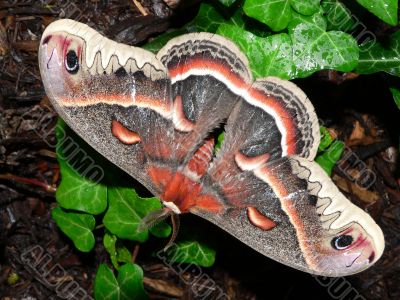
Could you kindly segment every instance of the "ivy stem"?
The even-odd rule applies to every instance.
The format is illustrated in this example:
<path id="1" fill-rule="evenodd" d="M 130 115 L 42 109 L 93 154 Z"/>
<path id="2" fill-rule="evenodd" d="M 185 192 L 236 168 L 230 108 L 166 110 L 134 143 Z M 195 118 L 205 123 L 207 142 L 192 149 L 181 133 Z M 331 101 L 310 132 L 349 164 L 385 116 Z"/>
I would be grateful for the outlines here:
<path id="1" fill-rule="evenodd" d="M 140 245 L 138 244 L 136 245 L 135 246 L 133 250 L 132 257 L 132 263 L 135 263 L 140 247 Z"/>

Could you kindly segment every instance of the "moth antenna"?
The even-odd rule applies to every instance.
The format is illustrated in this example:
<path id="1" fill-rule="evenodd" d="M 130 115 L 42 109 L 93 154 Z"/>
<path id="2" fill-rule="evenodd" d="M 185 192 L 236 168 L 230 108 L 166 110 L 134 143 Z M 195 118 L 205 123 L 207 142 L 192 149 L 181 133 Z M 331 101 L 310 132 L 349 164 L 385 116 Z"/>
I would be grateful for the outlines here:
<path id="1" fill-rule="evenodd" d="M 180 219 L 178 214 L 173 213 L 171 214 L 172 230 L 172 234 L 169 241 L 163 250 L 165 251 L 172 246 L 178 234 L 180 225 Z"/>
<path id="2" fill-rule="evenodd" d="M 153 227 L 168 217 L 173 214 L 172 210 L 168 208 L 161 208 L 163 209 L 156 210 L 150 213 L 143 218 L 139 224 L 137 228 L 137 232 L 141 232 L 149 229 Z"/>

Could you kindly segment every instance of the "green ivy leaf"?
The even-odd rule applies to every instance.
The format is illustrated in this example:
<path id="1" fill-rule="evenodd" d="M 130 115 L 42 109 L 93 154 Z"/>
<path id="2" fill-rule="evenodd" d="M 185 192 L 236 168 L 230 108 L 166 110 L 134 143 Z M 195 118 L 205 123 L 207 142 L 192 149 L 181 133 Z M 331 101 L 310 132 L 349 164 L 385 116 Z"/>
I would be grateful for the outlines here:
<path id="1" fill-rule="evenodd" d="M 158 252 L 157 256 L 162 259 L 166 262 L 173 263 L 189 263 L 204 267 L 209 267 L 214 264 L 215 260 L 216 251 L 205 244 L 198 241 L 192 240 L 187 241 L 183 241 L 175 243 L 165 252 Z"/>
<path id="2" fill-rule="evenodd" d="M 400 76 L 400 66 L 396 66 L 398 67 L 395 67 L 385 70 L 384 71 L 392 75 L 396 76 Z"/>
<path id="3" fill-rule="evenodd" d="M 229 7 L 230 6 L 237 1 L 235 0 L 217 0 L 224 5 Z"/>
<path id="4" fill-rule="evenodd" d="M 225 23 L 226 21 L 222 14 L 218 11 L 211 5 L 207 3 L 202 3 L 199 10 L 198 14 L 194 20 L 184 27 L 190 32 L 193 31 L 202 32 L 200 31 L 211 32 L 215 32 L 221 24 Z"/>
<path id="5" fill-rule="evenodd" d="M 294 69 L 294 66 L 292 60 L 292 44 L 289 36 L 285 33 L 273 35 L 265 38 L 259 37 L 249 32 L 231 25 L 223 24 L 218 29 L 217 33 L 234 40 L 235 42 L 247 56 L 249 59 L 250 67 L 255 77 L 277 76 L 286 79 L 292 78 Z"/>
<path id="6" fill-rule="evenodd" d="M 93 249 L 95 242 L 94 236 L 92 232 L 95 227 L 95 220 L 93 216 L 88 214 L 65 212 L 59 207 L 52 210 L 52 217 L 63 232 L 72 240 L 74 244 L 77 249 L 83 252 L 88 252 Z"/>
<path id="7" fill-rule="evenodd" d="M 132 255 L 128 249 L 124 246 L 122 244 L 115 235 L 112 234 L 108 232 L 106 232 L 103 239 L 103 244 L 108 253 L 109 253 L 111 261 L 115 269 L 119 270 L 119 262 L 126 263 L 131 263 L 132 261 Z"/>
<path id="8" fill-rule="evenodd" d="M 337 30 L 341 31 L 348 32 L 354 29 L 356 25 L 356 23 L 351 12 L 343 3 L 338 0 L 322 0 L 321 6 L 326 16 L 327 22 L 327 30 Z"/>
<path id="9" fill-rule="evenodd" d="M 320 12 L 310 16 L 304 16 L 294 13 L 293 19 L 289 25 L 289 34 L 292 40 L 293 48 L 293 58 L 296 69 L 296 77 L 306 77 L 318 70 L 327 69 L 333 69 L 344 72 L 348 72 L 354 69 L 357 64 L 359 55 L 359 49 L 356 40 L 350 35 L 346 33 L 338 31 L 326 31 L 327 22 Z"/>
<path id="10" fill-rule="evenodd" d="M 325 126 L 320 126 L 320 132 L 321 138 L 318 150 L 319 152 L 325 150 L 333 141 L 333 139 L 327 128 L 323 127 Z"/>
<path id="11" fill-rule="evenodd" d="M 390 90 L 393 96 L 395 102 L 398 108 L 400 109 L 400 90 L 395 88 L 390 88 Z"/>
<path id="12" fill-rule="evenodd" d="M 318 11 L 320 7 L 320 0 L 291 0 L 290 3 L 293 9 L 299 13 L 305 15 L 311 15 Z"/>
<path id="13" fill-rule="evenodd" d="M 144 289 L 143 284 L 143 272 L 141 268 L 135 264 L 129 263 L 122 266 L 118 271 L 118 275 L 117 280 L 119 284 L 121 291 L 121 300 L 130 300 L 134 299 L 136 300 L 149 299 Z"/>
<path id="14" fill-rule="evenodd" d="M 172 231 L 172 228 L 164 221 L 158 223 L 149 229 L 150 233 L 156 237 L 161 238 L 165 238 L 171 235 Z"/>
<path id="15" fill-rule="evenodd" d="M 329 176 L 331 176 L 333 168 L 336 163 L 341 157 L 343 153 L 344 149 L 344 143 L 336 140 L 330 146 L 327 150 L 318 156 L 317 156 L 315 160 L 326 172 Z"/>
<path id="16" fill-rule="evenodd" d="M 367 74 L 374 73 L 380 71 L 384 71 L 393 75 L 400 76 L 400 31 L 398 31 L 391 35 L 387 41 L 381 43 L 374 40 L 372 40 L 360 46 L 360 56 L 358 65 L 355 71 L 361 74 Z"/>
<path id="17" fill-rule="evenodd" d="M 133 300 L 131 299 L 140 300 L 149 299 L 143 287 L 143 272 L 139 265 L 128 263 L 119 268 L 117 279 L 114 275 L 111 269 L 106 264 L 101 264 L 97 272 L 94 285 L 94 295 L 96 300 Z"/>
<path id="18" fill-rule="evenodd" d="M 398 22 L 398 0 L 357 0 L 358 3 L 364 7 L 369 11 L 385 22 L 393 26 L 396 26 Z"/>
<path id="19" fill-rule="evenodd" d="M 154 53 L 156 53 L 171 39 L 178 36 L 188 33 L 189 32 L 185 29 L 179 29 L 171 31 L 170 31 L 158 36 L 150 42 L 142 46 L 141 48 L 145 49 Z"/>
<path id="20" fill-rule="evenodd" d="M 62 179 L 56 193 L 56 199 L 60 206 L 66 209 L 71 209 L 97 215 L 105 211 L 107 204 L 107 188 L 103 184 L 93 181 L 85 176 L 82 172 L 88 175 L 91 171 L 104 173 L 101 167 L 95 163 L 98 154 L 92 149 L 88 147 L 84 141 L 69 129 L 63 120 L 59 118 L 57 123 L 56 130 L 57 143 L 56 147 L 57 157 L 60 167 L 61 177 Z"/>
<path id="21" fill-rule="evenodd" d="M 219 27 L 224 24 L 229 24 L 233 25 L 237 27 L 244 28 L 246 24 L 244 17 L 244 14 L 241 8 L 235 10 L 233 14 L 228 10 L 217 9 L 212 5 L 208 3 L 202 3 L 198 13 L 194 20 L 188 24 L 184 26 L 187 32 L 210 32 L 215 33 Z"/>
<path id="22" fill-rule="evenodd" d="M 108 194 L 109 208 L 104 216 L 103 223 L 110 232 L 121 238 L 143 242 L 148 239 L 148 230 L 138 232 L 137 229 L 143 217 L 155 210 L 162 208 L 160 201 L 156 198 L 141 198 L 132 188 L 109 187 Z M 159 232 L 167 232 L 167 229 L 163 229 Z M 161 226 L 170 226 L 165 223 Z"/>
<path id="23" fill-rule="evenodd" d="M 217 138 L 217 141 L 215 145 L 215 150 L 219 150 L 221 147 L 222 143 L 224 139 L 224 132 L 223 132 L 219 134 Z"/>
<path id="24" fill-rule="evenodd" d="M 116 247 L 117 237 L 107 232 L 106 232 L 103 238 L 103 244 L 107 252 L 109 253 L 111 261 L 115 269 L 118 269 L 119 267 L 117 256 L 117 252 Z"/>
<path id="25" fill-rule="evenodd" d="M 96 275 L 94 285 L 94 296 L 96 300 L 103 300 L 107 299 L 112 300 L 120 300 L 120 292 L 118 283 L 111 269 L 105 264 L 101 264 L 98 269 Z"/>
<path id="26" fill-rule="evenodd" d="M 286 28 L 291 20 L 292 14 L 292 10 L 290 4 L 290 0 L 246 0 L 243 7 L 244 12 L 250 17 L 254 18 L 263 23 L 267 25 L 274 31 L 280 31 Z"/>
<path id="27" fill-rule="evenodd" d="M 125 263 L 131 263 L 132 261 L 132 255 L 130 251 L 125 247 L 118 247 L 117 250 L 117 258 L 118 262 Z"/>
<path id="28" fill-rule="evenodd" d="M 226 24 L 230 24 L 239 28 L 240 28 L 244 29 L 246 26 L 251 28 L 253 19 L 248 18 L 245 14 L 242 7 L 240 7 L 240 8 L 236 10 L 232 16 L 230 18 L 226 19 Z M 263 24 L 262 23 L 263 27 L 257 26 L 257 30 L 261 30 L 260 35 L 270 34 L 265 30 L 264 26 L 267 27 Z M 258 26 L 261 23 L 257 23 Z"/>
<path id="29" fill-rule="evenodd" d="M 72 209 L 96 215 L 104 212 L 107 206 L 107 187 L 100 183 L 96 184 L 90 180 L 80 175 L 65 162 L 63 161 L 59 161 L 60 169 L 62 180 L 56 192 L 56 199 L 60 206 L 66 209 Z"/>
<path id="30" fill-rule="evenodd" d="M 141 47 L 154 53 L 158 52 L 169 40 L 177 36 L 185 34 L 191 32 L 216 32 L 216 31 L 220 25 L 226 23 L 227 21 L 220 12 L 211 5 L 207 3 L 202 3 L 200 7 L 199 11 L 196 17 L 190 22 L 184 26 L 182 28 L 167 32 L 157 37 L 152 41 Z M 237 15 L 231 17 L 230 22 L 235 23 L 237 26 L 239 22 L 243 22 L 241 16 Z"/>

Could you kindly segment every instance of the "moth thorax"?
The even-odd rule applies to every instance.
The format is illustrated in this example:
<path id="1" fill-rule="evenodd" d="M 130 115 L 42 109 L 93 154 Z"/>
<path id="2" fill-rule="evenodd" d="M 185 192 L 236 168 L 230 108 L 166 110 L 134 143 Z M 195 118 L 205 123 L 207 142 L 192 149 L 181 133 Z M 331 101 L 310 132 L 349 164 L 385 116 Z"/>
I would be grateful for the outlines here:
<path id="1" fill-rule="evenodd" d="M 164 206 L 169 208 L 176 214 L 181 214 L 181 212 L 179 208 L 172 202 L 169 202 L 163 201 Z"/>

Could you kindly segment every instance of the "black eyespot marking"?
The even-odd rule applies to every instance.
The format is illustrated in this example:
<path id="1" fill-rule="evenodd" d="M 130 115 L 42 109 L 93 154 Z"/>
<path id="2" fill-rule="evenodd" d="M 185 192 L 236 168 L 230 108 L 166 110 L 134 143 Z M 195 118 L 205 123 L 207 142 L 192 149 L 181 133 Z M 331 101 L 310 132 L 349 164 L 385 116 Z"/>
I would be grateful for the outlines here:
<path id="1" fill-rule="evenodd" d="M 114 73 L 117 77 L 123 77 L 128 75 L 125 69 L 126 68 L 121 67 L 117 69 Z"/>
<path id="2" fill-rule="evenodd" d="M 316 206 L 318 199 L 316 196 L 312 195 L 310 195 L 309 198 L 309 204 L 313 206 Z"/>
<path id="3" fill-rule="evenodd" d="M 44 45 L 48 43 L 52 37 L 52 35 L 49 35 L 45 37 L 42 43 Z"/>
<path id="4" fill-rule="evenodd" d="M 371 263 L 374 261 L 375 256 L 375 252 L 373 251 L 369 257 L 368 259 L 370 264 Z"/>
<path id="5" fill-rule="evenodd" d="M 338 250 L 342 250 L 346 248 L 350 245 L 351 245 L 353 241 L 353 237 L 349 235 L 342 235 L 336 237 L 331 240 L 331 245 L 334 249 Z"/>
<path id="6" fill-rule="evenodd" d="M 79 60 L 75 51 L 71 50 L 67 53 L 65 60 L 65 66 L 67 71 L 71 74 L 75 74 L 78 72 L 79 68 Z"/>

